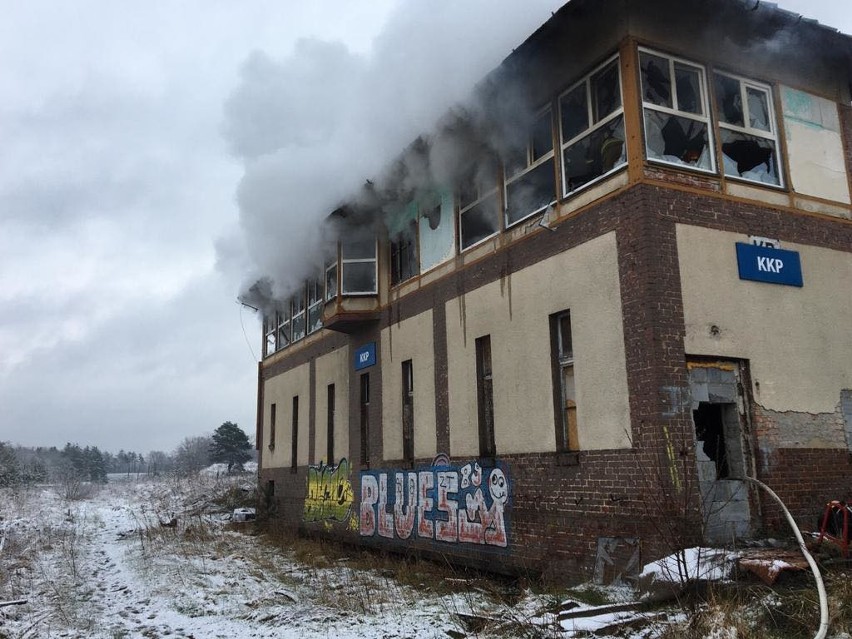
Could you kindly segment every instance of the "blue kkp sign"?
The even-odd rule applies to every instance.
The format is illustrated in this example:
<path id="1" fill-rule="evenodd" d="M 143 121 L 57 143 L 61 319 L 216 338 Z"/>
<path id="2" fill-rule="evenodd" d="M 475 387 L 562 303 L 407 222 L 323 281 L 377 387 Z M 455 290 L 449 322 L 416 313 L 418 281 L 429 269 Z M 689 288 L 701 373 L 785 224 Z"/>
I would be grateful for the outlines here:
<path id="1" fill-rule="evenodd" d="M 799 287 L 803 287 L 803 280 L 799 253 L 795 251 L 785 250 L 777 248 L 743 243 L 736 243 L 737 260 L 740 279 Z"/>
<path id="2" fill-rule="evenodd" d="M 372 366 L 376 364 L 376 342 L 370 342 L 356 349 L 354 356 L 354 366 L 355 370 L 361 370 Z"/>

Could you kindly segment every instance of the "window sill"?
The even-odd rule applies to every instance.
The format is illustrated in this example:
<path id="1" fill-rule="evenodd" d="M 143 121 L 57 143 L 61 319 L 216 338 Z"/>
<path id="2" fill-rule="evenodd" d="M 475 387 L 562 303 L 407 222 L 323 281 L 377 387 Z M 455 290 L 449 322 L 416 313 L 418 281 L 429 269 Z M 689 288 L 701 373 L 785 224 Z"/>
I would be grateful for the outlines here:
<path id="1" fill-rule="evenodd" d="M 578 451 L 561 451 L 557 452 L 556 461 L 558 466 L 577 466 L 580 464 L 579 453 Z"/>

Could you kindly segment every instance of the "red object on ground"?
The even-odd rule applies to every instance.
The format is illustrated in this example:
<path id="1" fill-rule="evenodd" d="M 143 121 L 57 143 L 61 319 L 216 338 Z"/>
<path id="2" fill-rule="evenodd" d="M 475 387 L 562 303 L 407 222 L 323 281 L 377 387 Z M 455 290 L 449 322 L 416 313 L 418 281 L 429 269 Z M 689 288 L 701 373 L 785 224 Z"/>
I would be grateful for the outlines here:
<path id="1" fill-rule="evenodd" d="M 827 539 L 840 547 L 843 557 L 848 559 L 849 553 L 849 531 L 850 507 L 846 502 L 835 500 L 826 504 L 820 525 L 820 532 L 817 543 L 821 543 L 823 539 Z"/>

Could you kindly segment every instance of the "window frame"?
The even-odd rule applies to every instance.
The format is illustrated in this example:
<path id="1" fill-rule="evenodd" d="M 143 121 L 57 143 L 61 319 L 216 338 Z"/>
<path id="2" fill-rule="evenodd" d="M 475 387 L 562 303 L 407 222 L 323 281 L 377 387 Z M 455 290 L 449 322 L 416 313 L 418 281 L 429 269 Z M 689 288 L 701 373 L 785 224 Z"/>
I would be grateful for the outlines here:
<path id="1" fill-rule="evenodd" d="M 560 156 L 561 198 L 567 198 L 573 196 L 586 188 L 603 181 L 611 175 L 625 168 L 628 162 L 627 136 L 625 131 L 622 154 L 625 158 L 624 162 L 616 163 L 612 168 L 591 180 L 569 191 L 566 173 L 565 153 L 568 149 L 611 123 L 618 118 L 622 117 L 622 127 L 626 126 L 624 120 L 624 93 L 623 80 L 620 61 L 620 54 L 615 53 L 594 68 L 583 77 L 558 94 L 557 99 L 558 123 L 558 137 Z M 594 117 L 595 112 L 592 87 L 592 78 L 599 74 L 614 63 L 617 74 L 620 106 L 607 115 L 595 122 Z M 563 124 L 563 98 L 581 86 L 585 86 L 587 127 L 567 140 L 564 137 Z"/>
<path id="2" fill-rule="evenodd" d="M 271 451 L 274 451 L 276 443 L 276 403 L 272 402 L 270 406 L 270 433 L 268 445 L 268 449 Z"/>
<path id="3" fill-rule="evenodd" d="M 722 148 L 723 142 L 721 132 L 724 130 L 748 136 L 757 137 L 771 141 L 774 146 L 775 161 L 778 184 L 774 184 L 740 176 L 728 175 L 725 170 L 724 160 L 720 163 L 721 175 L 726 179 L 731 179 L 769 188 L 786 189 L 781 153 L 781 145 L 778 133 L 778 122 L 774 101 L 775 93 L 771 84 L 765 83 L 733 73 L 717 69 L 712 69 L 713 85 L 714 120 L 719 129 L 718 142 L 718 150 L 723 158 L 725 154 Z M 742 104 L 744 126 L 734 125 L 723 121 L 716 91 L 715 75 L 723 76 L 728 79 L 737 81 L 739 85 Z M 750 122 L 747 90 L 751 88 L 762 92 L 766 95 L 767 115 L 770 132 L 744 124 Z"/>
<path id="4" fill-rule="evenodd" d="M 334 300 L 340 295 L 339 260 L 339 254 L 325 264 L 324 271 L 324 279 L 323 283 L 324 289 L 324 302 L 329 302 Z M 334 272 L 334 278 L 335 286 L 334 291 L 330 290 L 329 282 L 330 272 Z"/>
<path id="5" fill-rule="evenodd" d="M 302 284 L 298 293 L 294 294 L 290 299 L 291 311 L 291 338 L 290 345 L 304 339 L 307 335 L 307 310 L 306 285 Z M 296 336 L 296 322 L 300 316 L 304 323 L 303 329 L 300 335 Z"/>
<path id="6" fill-rule="evenodd" d="M 306 284 L 307 297 L 306 316 L 306 335 L 309 335 L 322 329 L 322 311 L 324 304 L 324 288 L 320 279 L 309 279 Z M 319 322 L 316 326 L 311 323 L 311 318 L 315 313 L 319 317 Z M 313 302 L 312 299 L 312 292 L 313 294 Z"/>
<path id="7" fill-rule="evenodd" d="M 276 347 L 276 351 L 289 347 L 293 343 L 292 334 L 292 307 L 289 299 L 283 309 L 276 312 L 277 326 Z M 281 339 L 282 331 L 286 338 L 286 343 L 283 343 Z"/>
<path id="8" fill-rule="evenodd" d="M 494 162 L 493 184 L 484 190 L 481 185 L 477 184 L 475 174 L 454 190 L 454 197 L 457 210 L 455 215 L 457 222 L 458 250 L 460 254 L 482 244 L 503 232 L 498 196 L 500 186 L 498 178 L 498 172 L 499 162 Z M 469 246 L 464 246 L 464 240 L 462 220 L 463 216 L 479 206 L 492 197 L 494 198 L 494 212 L 496 227 L 493 232 L 473 242 Z M 463 205 L 462 198 L 463 188 L 466 184 L 472 186 L 472 190 L 477 196 Z"/>
<path id="9" fill-rule="evenodd" d="M 503 170 L 503 219 L 504 229 L 509 229 L 542 212 L 557 202 L 559 186 L 555 167 L 555 159 L 557 143 L 553 136 L 554 124 L 554 110 L 551 102 L 536 111 L 530 126 L 524 151 L 525 157 L 525 166 L 511 175 L 507 172 L 508 167 L 506 162 L 502 162 Z M 509 199 L 509 186 L 521 180 L 548 162 L 553 162 L 554 164 L 551 168 L 553 175 L 554 187 L 553 196 L 550 202 L 530 212 L 515 220 L 510 222 L 508 205 Z M 539 157 L 535 158 L 534 139 L 535 126 L 541 116 L 549 112 L 550 116 L 550 125 L 551 141 L 550 150 Z"/>
<path id="10" fill-rule="evenodd" d="M 348 258 L 344 257 L 345 243 L 341 241 L 339 280 L 339 288 L 341 296 L 349 297 L 368 296 L 374 296 L 378 294 L 379 279 L 378 275 L 378 238 L 373 238 L 373 258 Z M 367 291 L 347 291 L 345 287 L 346 269 L 346 264 L 368 264 L 373 263 L 373 276 L 374 286 L 373 290 Z"/>
<path id="11" fill-rule="evenodd" d="M 298 451 L 299 429 L 299 395 L 294 395 L 292 401 L 291 444 L 291 472 L 296 473 L 298 466 Z"/>
<path id="12" fill-rule="evenodd" d="M 576 370 L 573 343 L 573 327 L 570 308 L 550 315 L 554 414 L 557 453 L 574 453 L 580 450 L 578 434 L 579 422 L 577 418 Z M 572 425 L 567 415 L 568 408 L 567 403 L 570 398 L 566 397 L 565 378 L 565 371 L 569 369 L 574 382 L 573 403 L 574 419 L 572 436 Z M 565 346 L 566 337 L 563 333 L 563 318 L 567 318 L 569 334 L 570 351 L 566 351 Z"/>
<path id="13" fill-rule="evenodd" d="M 389 239 L 390 269 L 390 286 L 395 287 L 415 277 L 420 274 L 419 243 L 419 210 L 418 215 L 409 225 L 414 228 L 411 233 L 401 232 Z M 404 263 L 411 268 L 407 275 L 403 275 L 402 268 L 403 262 L 402 257 L 404 253 L 408 258 Z"/>
<path id="14" fill-rule="evenodd" d="M 493 363 L 490 334 L 476 338 L 475 342 L 478 434 L 479 442 L 479 457 L 485 459 L 494 459 L 496 455 L 496 435 L 493 398 Z"/>
<path id="15" fill-rule="evenodd" d="M 273 354 L 278 350 L 277 345 L 278 342 L 277 337 L 278 333 L 277 312 L 272 313 L 264 316 L 263 321 L 264 338 L 263 347 L 264 351 L 263 354 L 265 358 Z"/>
<path id="16" fill-rule="evenodd" d="M 647 47 L 639 46 L 637 53 L 637 68 L 645 159 L 649 162 L 666 166 L 695 171 L 706 174 L 719 174 L 719 169 L 717 162 L 714 123 L 714 115 L 711 110 L 708 77 L 708 66 L 684 58 Z M 646 109 L 670 116 L 703 122 L 706 126 L 710 168 L 704 168 L 684 162 L 678 163 L 659 158 L 652 158 L 648 152 L 647 130 L 645 113 Z M 672 99 L 672 108 L 646 101 L 643 91 L 641 57 L 643 53 L 668 60 L 669 86 Z M 675 63 L 699 70 L 699 85 L 703 115 L 683 111 L 676 108 L 678 96 L 676 86 Z"/>
<path id="17" fill-rule="evenodd" d="M 403 461 L 410 464 L 414 462 L 414 392 L 413 369 L 413 360 L 409 359 L 401 362 L 401 371 L 402 375 L 401 382 L 401 403 L 402 413 L 401 417 L 402 429 L 403 455 Z"/>
<path id="18" fill-rule="evenodd" d="M 326 443 L 327 465 L 331 466 L 335 464 L 334 450 L 335 446 L 334 432 L 336 413 L 335 383 L 330 383 L 327 387 L 326 421 L 327 439 Z"/>

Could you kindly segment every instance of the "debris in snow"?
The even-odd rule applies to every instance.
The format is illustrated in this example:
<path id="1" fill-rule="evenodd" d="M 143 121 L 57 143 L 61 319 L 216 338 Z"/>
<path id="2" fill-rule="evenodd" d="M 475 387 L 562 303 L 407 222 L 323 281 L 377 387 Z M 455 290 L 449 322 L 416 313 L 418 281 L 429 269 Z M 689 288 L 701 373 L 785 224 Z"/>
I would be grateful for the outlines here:
<path id="1" fill-rule="evenodd" d="M 254 521 L 256 518 L 256 513 L 255 508 L 238 508 L 233 511 L 232 517 L 232 521 L 237 522 L 243 522 Z"/>
<path id="2" fill-rule="evenodd" d="M 808 565 L 803 555 L 798 551 L 775 549 L 750 551 L 739 558 L 738 563 L 739 567 L 756 575 L 768 585 L 773 585 L 783 571 L 789 571 L 800 572 L 808 569 Z"/>
<path id="3" fill-rule="evenodd" d="M 731 576 L 737 555 L 718 549 L 695 547 L 677 552 L 645 566 L 638 579 L 638 588 L 643 593 L 642 600 L 646 602 L 663 601 L 677 597 L 689 586 L 699 582 L 728 580 Z"/>

